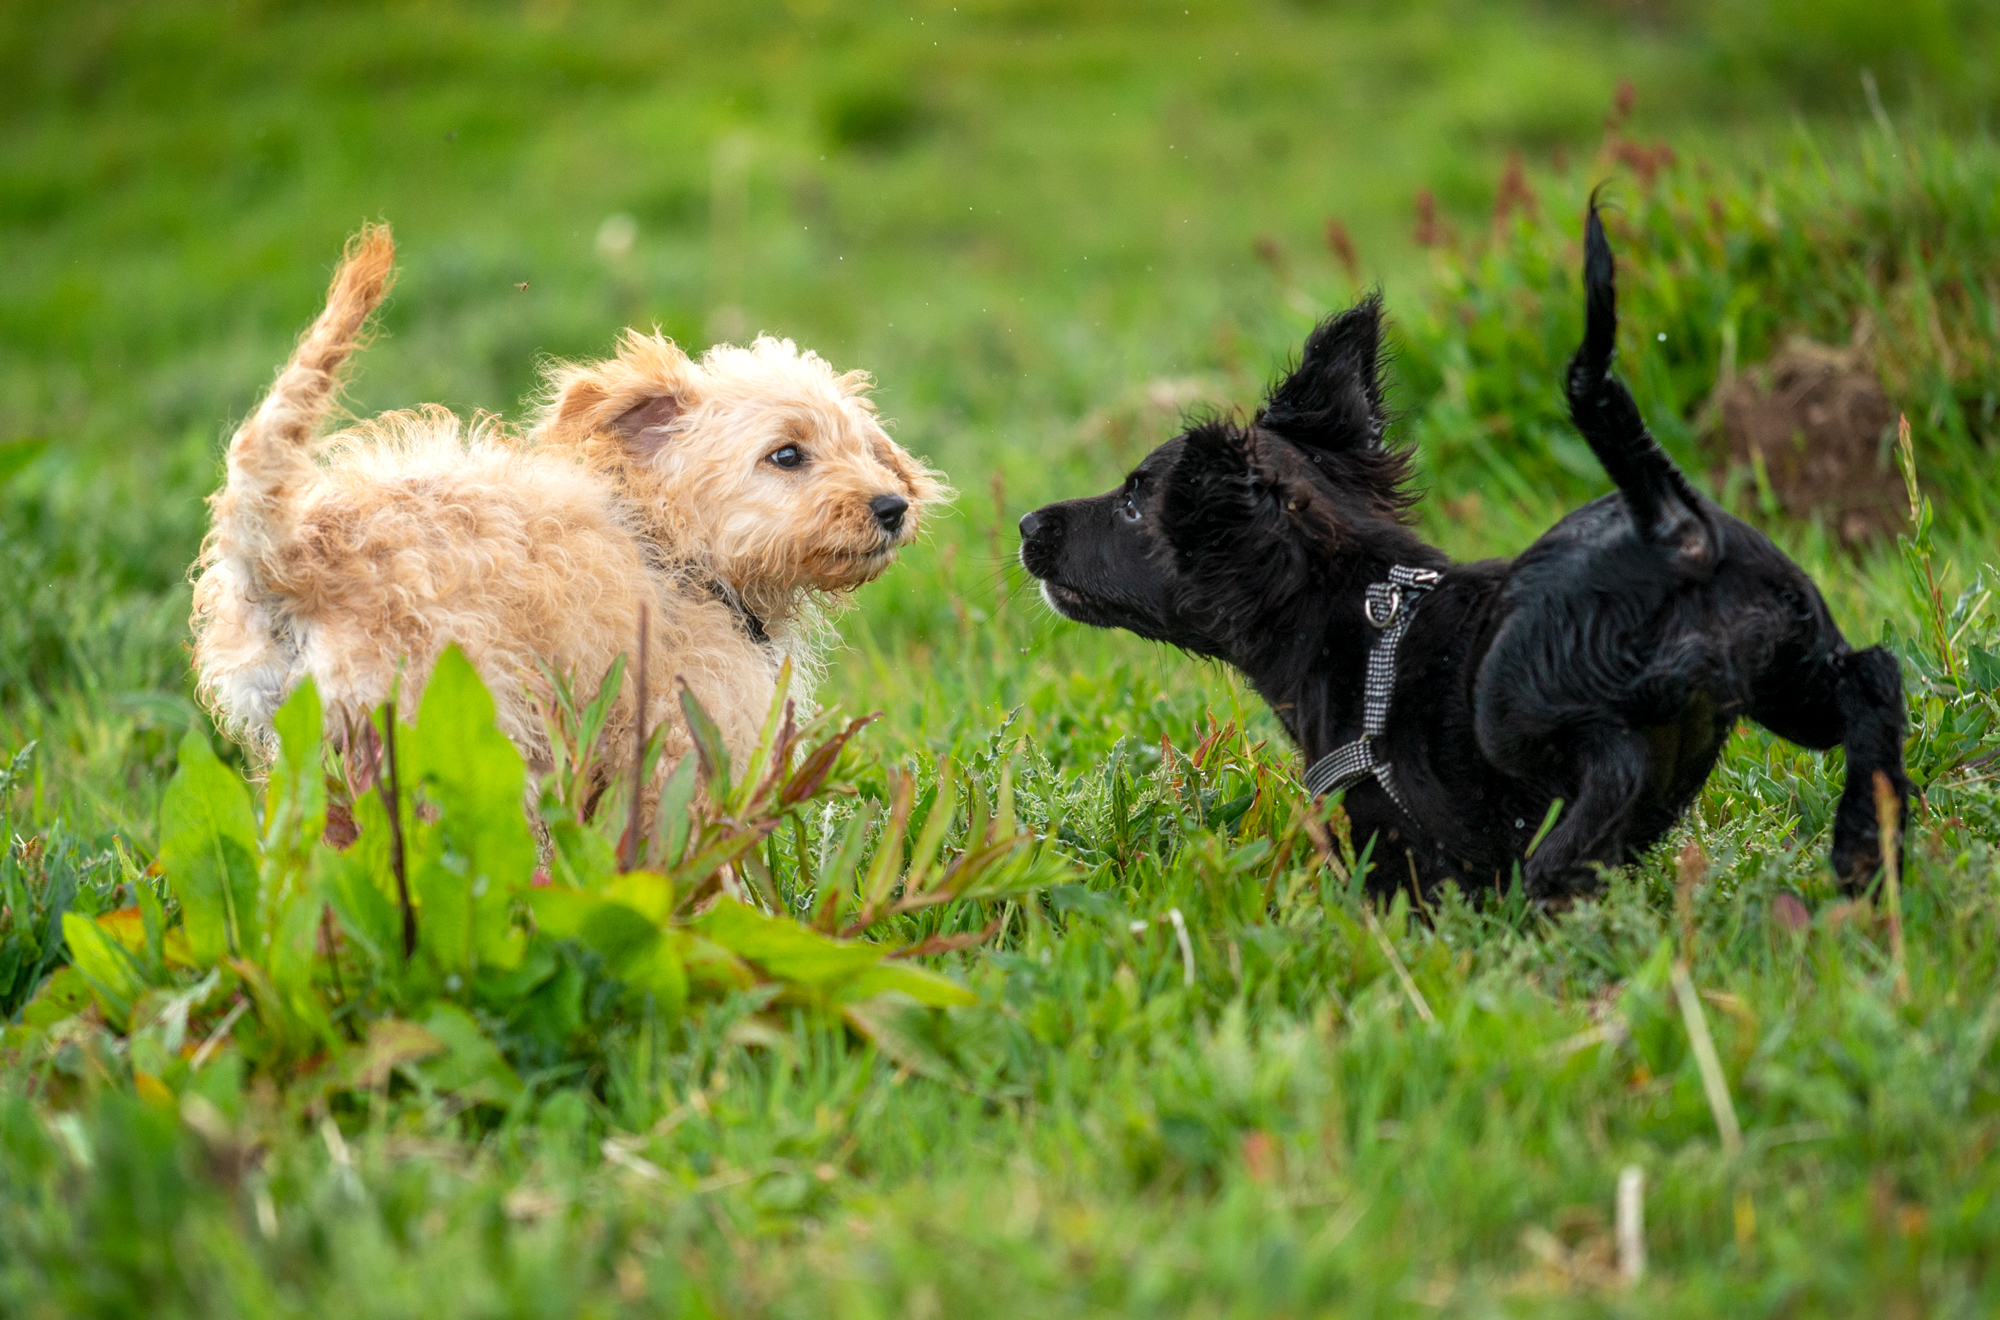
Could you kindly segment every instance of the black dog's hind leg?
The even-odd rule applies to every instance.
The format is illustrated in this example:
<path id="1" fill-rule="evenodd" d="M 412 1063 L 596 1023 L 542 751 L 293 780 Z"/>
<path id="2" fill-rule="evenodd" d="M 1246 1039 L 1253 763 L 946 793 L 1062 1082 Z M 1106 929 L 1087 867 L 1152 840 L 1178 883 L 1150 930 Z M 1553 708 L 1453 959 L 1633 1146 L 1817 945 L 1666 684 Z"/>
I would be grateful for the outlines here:
<path id="1" fill-rule="evenodd" d="M 1647 781 L 1649 746 L 1645 738 L 1634 731 L 1606 724 L 1582 731 L 1572 766 L 1574 797 L 1563 805 L 1551 830 L 1524 864 L 1524 885 L 1530 897 L 1544 898 L 1591 891 L 1599 882 L 1591 864 L 1616 865 L 1627 860 L 1627 837 L 1634 810 Z"/>
<path id="2" fill-rule="evenodd" d="M 1912 789 L 1904 768 L 1902 750 L 1905 728 L 1904 700 L 1899 667 L 1893 655 L 1879 646 L 1859 651 L 1840 651 L 1824 657 L 1817 665 L 1766 675 L 1750 717 L 1786 739 L 1817 750 L 1843 745 L 1846 756 L 1846 780 L 1835 818 L 1831 865 L 1844 888 L 1853 893 L 1868 885 L 1882 865 L 1875 774 L 1886 776 L 1900 802 L 1904 820 Z"/>

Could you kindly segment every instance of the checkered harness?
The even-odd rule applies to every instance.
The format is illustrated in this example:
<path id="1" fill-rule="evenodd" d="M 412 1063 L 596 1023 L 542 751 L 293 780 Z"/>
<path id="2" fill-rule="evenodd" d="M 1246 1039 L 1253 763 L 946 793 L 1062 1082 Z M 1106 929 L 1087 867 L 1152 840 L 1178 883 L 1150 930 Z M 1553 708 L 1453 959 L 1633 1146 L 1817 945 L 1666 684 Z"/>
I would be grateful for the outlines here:
<path id="1" fill-rule="evenodd" d="M 1396 785 L 1390 764 L 1380 757 L 1375 741 L 1385 733 L 1394 682 L 1397 648 L 1424 596 L 1438 584 L 1441 575 L 1435 570 L 1393 566 L 1386 581 L 1368 585 L 1364 602 L 1364 615 L 1380 633 L 1368 657 L 1364 695 L 1363 735 L 1320 758 L 1304 774 L 1304 785 L 1313 798 L 1345 790 L 1371 774 L 1406 815 L 1411 809 Z"/>

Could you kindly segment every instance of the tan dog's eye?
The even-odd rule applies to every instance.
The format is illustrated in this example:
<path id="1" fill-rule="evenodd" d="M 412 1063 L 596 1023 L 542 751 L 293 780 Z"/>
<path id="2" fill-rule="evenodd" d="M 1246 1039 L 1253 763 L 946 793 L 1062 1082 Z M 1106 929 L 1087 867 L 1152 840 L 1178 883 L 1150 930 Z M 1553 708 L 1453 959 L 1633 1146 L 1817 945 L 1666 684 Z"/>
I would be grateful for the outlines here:
<path id="1" fill-rule="evenodd" d="M 805 453 L 797 446 L 788 444 L 777 449 L 768 455 L 768 461 L 779 468 L 789 470 L 801 467 L 805 461 Z"/>

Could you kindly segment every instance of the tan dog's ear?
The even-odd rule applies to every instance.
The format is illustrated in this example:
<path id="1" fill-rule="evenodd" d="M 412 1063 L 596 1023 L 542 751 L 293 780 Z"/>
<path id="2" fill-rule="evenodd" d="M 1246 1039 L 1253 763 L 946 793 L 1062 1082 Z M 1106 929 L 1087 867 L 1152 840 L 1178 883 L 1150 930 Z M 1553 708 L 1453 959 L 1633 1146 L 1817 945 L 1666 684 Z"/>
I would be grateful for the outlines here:
<path id="1" fill-rule="evenodd" d="M 590 364 L 555 364 L 548 372 L 549 387 L 542 426 L 550 435 L 577 441 L 602 432 L 615 436 L 631 457 L 643 461 L 654 456 L 675 432 L 679 418 L 693 406 L 698 368 L 674 343 L 658 333 L 648 335 L 628 330 L 619 343 L 617 357 Z"/>
<path id="2" fill-rule="evenodd" d="M 652 458 L 673 434 L 674 425 L 682 410 L 682 399 L 676 395 L 660 395 L 635 405 L 611 421 L 611 428 L 625 439 L 628 448 L 634 457 L 643 461 Z"/>

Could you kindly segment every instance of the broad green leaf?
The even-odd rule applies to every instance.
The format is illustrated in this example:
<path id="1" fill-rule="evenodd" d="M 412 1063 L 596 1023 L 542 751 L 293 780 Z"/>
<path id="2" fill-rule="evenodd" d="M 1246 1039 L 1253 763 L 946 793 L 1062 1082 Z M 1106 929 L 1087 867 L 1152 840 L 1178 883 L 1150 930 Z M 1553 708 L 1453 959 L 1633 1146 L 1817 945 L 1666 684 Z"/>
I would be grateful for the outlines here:
<path id="1" fill-rule="evenodd" d="M 689 977 L 675 941 L 663 937 L 655 940 L 620 969 L 619 975 L 632 989 L 653 993 L 659 1008 L 677 1015 L 686 1003 L 689 989 Z"/>
<path id="2" fill-rule="evenodd" d="M 264 845 L 260 869 L 258 925 L 261 938 L 253 954 L 269 969 L 288 997 L 310 993 L 318 924 L 323 906 L 312 861 L 326 824 L 326 790 L 322 756 L 323 714 L 315 686 L 309 677 L 300 683 L 274 717 L 280 747 L 271 767 L 265 802 Z"/>
<path id="3" fill-rule="evenodd" d="M 907 828 L 915 797 L 915 779 L 910 775 L 891 770 L 889 774 L 891 797 L 888 817 L 876 842 L 875 851 L 867 873 L 860 886 L 864 906 L 872 909 L 886 901 L 902 872 Z"/>
<path id="4" fill-rule="evenodd" d="M 20 438 L 0 443 L 0 483 L 5 483 L 42 453 L 49 446 L 46 438 Z"/>
<path id="5" fill-rule="evenodd" d="M 602 955 L 614 974 L 622 975 L 626 965 L 661 939 L 660 926 L 625 904 L 600 898 L 590 906 L 577 927 L 576 938 Z"/>
<path id="6" fill-rule="evenodd" d="M 584 757 L 588 758 L 598 742 L 622 688 L 624 672 L 629 658 L 625 653 L 620 653 L 609 667 L 594 697 L 581 711 L 578 722 L 578 744 Z"/>
<path id="7" fill-rule="evenodd" d="M 511 1012 L 524 998 L 533 994 L 561 971 L 562 961 L 547 938 L 531 939 L 521 962 L 507 970 L 483 969 L 476 984 L 476 997 L 480 1003 L 504 1012 Z"/>
<path id="8" fill-rule="evenodd" d="M 576 939 L 591 914 L 603 901 L 601 895 L 575 887 L 552 885 L 529 890 L 527 899 L 539 930 L 557 939 Z"/>
<path id="9" fill-rule="evenodd" d="M 755 975 L 743 960 L 719 944 L 685 929 L 678 928 L 668 931 L 668 938 L 683 966 L 687 982 L 691 989 L 717 996 L 751 988 L 756 982 Z"/>
<path id="10" fill-rule="evenodd" d="M 554 886 L 531 890 L 528 899 L 539 930 L 553 938 L 582 941 L 607 958 L 615 959 L 660 933 L 660 926 L 626 904 L 608 899 L 601 893 Z"/>
<path id="11" fill-rule="evenodd" d="M 360 836 L 345 851 L 321 844 L 315 847 L 311 863 L 316 888 L 332 904 L 347 936 L 371 962 L 381 967 L 401 965 L 401 917 L 388 860 L 388 814 L 378 795 L 370 792 L 355 800 L 351 807 Z"/>
<path id="12" fill-rule="evenodd" d="M 505 1105 L 520 1094 L 521 1083 L 496 1046 L 466 1011 L 454 1004 L 440 1003 L 433 1007 L 421 1026 L 444 1045 L 444 1050 L 418 1069 L 437 1090 L 456 1094 L 465 1099 Z"/>
<path id="13" fill-rule="evenodd" d="M 654 841 L 654 849 L 662 865 L 672 868 L 684 857 L 693 820 L 690 808 L 697 790 L 697 755 L 691 751 L 686 753 L 667 780 L 660 797 Z"/>
<path id="14" fill-rule="evenodd" d="M 250 930 L 257 908 L 257 828 L 250 795 L 243 781 L 216 758 L 203 732 L 191 729 L 180 745 L 179 769 L 165 791 L 160 810 L 160 864 L 181 907 L 192 955 L 204 966 L 248 951 Z"/>
<path id="15" fill-rule="evenodd" d="M 307 876 L 266 897 L 267 941 L 260 958 L 287 995 L 311 998 L 324 902 L 320 889 Z"/>
<path id="16" fill-rule="evenodd" d="M 419 905 L 419 945 L 439 970 L 471 976 L 480 965 L 503 968 L 518 964 L 526 941 L 512 920 L 512 900 L 527 889 L 535 864 L 535 847 L 524 813 L 525 769 L 518 751 L 496 725 L 494 704 L 473 667 L 455 645 L 441 655 L 427 685 L 415 729 L 407 737 L 405 788 L 418 784 L 440 813 L 437 821 L 416 824 L 409 860 L 410 885 Z"/>
<path id="17" fill-rule="evenodd" d="M 279 738 L 279 751 L 270 768 L 266 817 L 267 830 L 284 832 L 307 848 L 324 830 L 326 805 L 325 776 L 322 762 L 323 710 L 312 678 L 303 679 L 274 717 L 274 725 Z M 284 847 L 287 838 L 267 838 L 267 847 Z"/>
<path id="18" fill-rule="evenodd" d="M 939 767 L 938 789 L 907 863 L 906 875 L 912 887 L 928 884 L 928 871 L 954 819 L 956 811 L 959 773 L 953 762 L 947 757 Z"/>
<path id="19" fill-rule="evenodd" d="M 680 696 L 681 704 L 692 742 L 699 759 L 709 801 L 714 804 L 727 803 L 730 794 L 731 772 L 729 753 L 720 731 L 690 689 L 683 686 Z"/>
<path id="20" fill-rule="evenodd" d="M 483 973 L 477 988 L 482 1001 L 493 1010 L 505 1014 L 511 1031 L 527 1045 L 563 1052 L 584 1022 L 586 981 L 574 960 L 556 948 L 552 937 L 538 935 L 532 939 L 520 966 L 505 973 Z"/>
<path id="21" fill-rule="evenodd" d="M 260 1032 L 254 1048 L 245 1048 L 247 1053 L 265 1064 L 300 1060 L 342 1043 L 326 1010 L 326 1005 L 309 985 L 281 984 L 266 967 L 249 959 L 235 958 L 226 963 L 241 979 L 251 998 Z"/>
<path id="22" fill-rule="evenodd" d="M 666 923 L 673 909 L 674 893 L 672 882 L 660 875 L 646 871 L 634 871 L 614 876 L 604 889 L 606 897 L 624 904 L 639 912 L 657 926 Z"/>
<path id="23" fill-rule="evenodd" d="M 1968 654 L 1967 675 L 1974 686 L 1982 692 L 1993 692 L 2000 689 L 2000 653 L 1975 645 L 1969 648 Z"/>
<path id="24" fill-rule="evenodd" d="M 818 989 L 850 979 L 882 958 L 885 950 L 879 946 L 839 940 L 808 929 L 790 918 L 771 918 L 726 895 L 693 923 L 696 932 L 756 965 L 775 978 Z"/>
<path id="25" fill-rule="evenodd" d="M 570 820 L 558 820 L 549 826 L 552 845 L 551 869 L 554 880 L 559 884 L 593 890 L 617 871 L 618 859 L 616 846 L 597 830 Z"/>
<path id="26" fill-rule="evenodd" d="M 639 871 L 618 878 L 609 894 L 554 887 L 530 890 L 529 899 L 540 930 L 549 936 L 576 940 L 599 953 L 611 974 L 635 988 L 653 992 L 664 1006 L 677 1011 L 687 996 L 687 977 L 677 944 L 662 927 L 671 910 L 671 887 L 660 877 Z"/>
<path id="27" fill-rule="evenodd" d="M 73 963 L 60 968 L 43 981 L 33 997 L 21 1012 L 22 1024 L 31 1028 L 41 1028 L 53 1025 L 81 1011 L 92 999 L 90 983 Z"/>
<path id="28" fill-rule="evenodd" d="M 784 717 L 792 674 L 790 657 L 786 657 L 781 663 L 767 715 L 756 745 L 752 748 L 736 790 L 737 801 L 730 803 L 731 814 L 740 814 L 747 807 L 749 796 L 755 793 L 767 766 Z"/>
<path id="29" fill-rule="evenodd" d="M 842 1000 L 860 1000 L 887 992 L 897 992 L 930 1007 L 969 1005 L 977 1002 L 977 996 L 964 986 L 939 973 L 906 963 L 884 961 L 866 970 L 840 990 Z"/>

